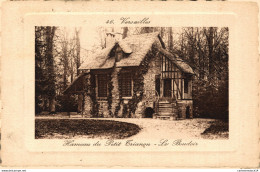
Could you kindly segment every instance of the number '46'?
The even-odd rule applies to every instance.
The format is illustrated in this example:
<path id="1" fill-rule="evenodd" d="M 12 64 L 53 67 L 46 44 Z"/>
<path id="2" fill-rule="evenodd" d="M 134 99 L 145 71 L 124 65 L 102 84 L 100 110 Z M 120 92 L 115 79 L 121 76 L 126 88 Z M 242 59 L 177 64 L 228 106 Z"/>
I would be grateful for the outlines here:
<path id="1" fill-rule="evenodd" d="M 114 24 L 114 20 L 108 20 L 107 19 L 106 24 Z"/>

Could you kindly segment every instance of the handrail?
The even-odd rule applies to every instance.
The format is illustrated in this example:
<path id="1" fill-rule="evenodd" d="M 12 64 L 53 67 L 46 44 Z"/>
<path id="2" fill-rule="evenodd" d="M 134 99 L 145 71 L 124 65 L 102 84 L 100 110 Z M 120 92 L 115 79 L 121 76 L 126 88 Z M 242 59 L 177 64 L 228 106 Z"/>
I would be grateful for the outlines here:
<path id="1" fill-rule="evenodd" d="M 158 102 L 160 98 L 159 93 L 155 90 L 154 90 L 157 98 L 156 101 L 157 102 Z"/>

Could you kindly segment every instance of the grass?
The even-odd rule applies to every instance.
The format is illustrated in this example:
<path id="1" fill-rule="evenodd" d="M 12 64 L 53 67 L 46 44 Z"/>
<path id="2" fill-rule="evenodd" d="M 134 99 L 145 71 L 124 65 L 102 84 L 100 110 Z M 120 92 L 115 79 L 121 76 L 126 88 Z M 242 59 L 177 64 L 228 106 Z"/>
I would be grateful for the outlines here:
<path id="1" fill-rule="evenodd" d="M 224 138 L 222 139 L 227 139 L 229 136 L 228 131 L 229 133 L 229 126 L 227 121 L 220 120 L 216 120 L 216 121 L 211 122 L 210 126 L 203 131 L 205 132 L 201 133 L 201 134 L 203 138 L 214 139 L 219 139 Z"/>
<path id="2" fill-rule="evenodd" d="M 117 139 L 123 139 L 129 137 L 138 133 L 142 129 L 137 125 L 133 124 L 124 122 L 113 121 L 109 120 L 82 119 L 35 119 L 35 139 L 62 139 L 81 138 L 94 138 Z"/>

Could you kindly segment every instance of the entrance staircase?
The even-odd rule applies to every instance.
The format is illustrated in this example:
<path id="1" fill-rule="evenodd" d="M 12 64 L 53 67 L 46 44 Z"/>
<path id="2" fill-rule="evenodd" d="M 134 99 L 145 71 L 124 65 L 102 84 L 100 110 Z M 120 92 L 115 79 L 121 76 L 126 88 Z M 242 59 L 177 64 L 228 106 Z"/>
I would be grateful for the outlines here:
<path id="1" fill-rule="evenodd" d="M 172 99 L 168 98 L 160 98 L 158 102 L 157 101 L 156 114 L 155 113 L 156 117 L 156 118 L 163 119 L 167 119 L 174 120 L 178 119 L 178 112 L 177 101 L 171 98 Z"/>

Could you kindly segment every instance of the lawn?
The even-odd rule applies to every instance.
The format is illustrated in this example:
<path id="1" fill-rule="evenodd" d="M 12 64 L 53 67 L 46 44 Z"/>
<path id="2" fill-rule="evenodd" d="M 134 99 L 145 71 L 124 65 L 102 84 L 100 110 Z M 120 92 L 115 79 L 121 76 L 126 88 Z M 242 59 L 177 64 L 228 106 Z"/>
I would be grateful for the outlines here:
<path id="1" fill-rule="evenodd" d="M 61 139 L 84 138 L 93 138 L 116 139 L 122 139 L 127 138 L 134 135 L 138 133 L 141 129 L 138 125 L 125 122 L 114 121 L 110 120 L 106 120 L 84 119 L 35 119 L 35 139 Z"/>

